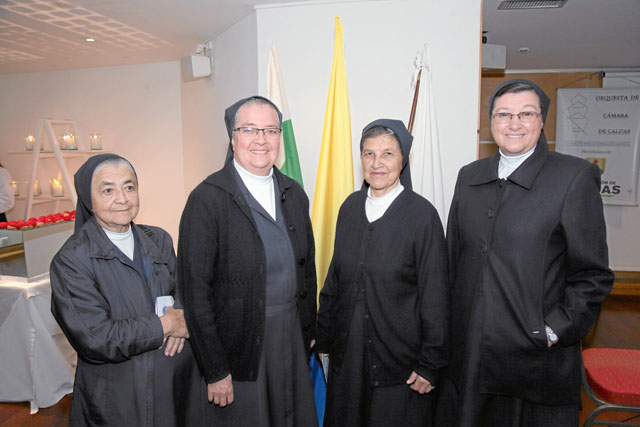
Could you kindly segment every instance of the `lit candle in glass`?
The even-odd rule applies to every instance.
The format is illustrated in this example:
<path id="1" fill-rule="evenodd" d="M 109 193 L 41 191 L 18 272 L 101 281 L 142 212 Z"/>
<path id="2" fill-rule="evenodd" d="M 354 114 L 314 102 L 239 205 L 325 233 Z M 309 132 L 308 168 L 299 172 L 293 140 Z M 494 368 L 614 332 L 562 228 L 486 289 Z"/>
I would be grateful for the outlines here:
<path id="1" fill-rule="evenodd" d="M 67 150 L 77 150 L 77 147 L 75 135 L 71 133 L 67 133 L 63 135 L 63 140 L 65 141 Z"/>
<path id="2" fill-rule="evenodd" d="M 56 197 L 61 197 L 64 195 L 63 190 L 62 181 L 59 180 L 54 178 L 49 180 L 50 186 L 50 190 L 51 196 Z"/>
<path id="3" fill-rule="evenodd" d="M 19 190 L 18 183 L 14 180 L 12 180 L 12 187 L 14 192 L 14 196 L 19 196 Z"/>
<path id="4" fill-rule="evenodd" d="M 35 179 L 34 184 L 33 190 L 33 194 L 34 196 L 38 196 L 41 195 L 41 189 L 40 184 L 38 179 Z"/>
<path id="5" fill-rule="evenodd" d="M 91 150 L 100 150 L 102 149 L 101 142 L 101 135 L 97 133 L 92 133 L 89 138 L 90 140 L 90 146 Z"/>
<path id="6" fill-rule="evenodd" d="M 38 178 L 34 181 L 33 188 L 33 196 L 37 196 L 41 195 L 41 189 Z M 25 187 L 28 188 L 30 184 L 28 180 L 26 181 L 25 182 Z"/>
<path id="7" fill-rule="evenodd" d="M 67 148 L 67 140 L 65 139 L 65 135 L 62 135 L 58 137 L 58 144 L 60 149 L 62 150 L 66 150 Z"/>
<path id="8" fill-rule="evenodd" d="M 25 147 L 27 151 L 31 151 L 33 150 L 33 146 L 35 142 L 35 138 L 32 134 L 28 134 L 25 138 Z"/>

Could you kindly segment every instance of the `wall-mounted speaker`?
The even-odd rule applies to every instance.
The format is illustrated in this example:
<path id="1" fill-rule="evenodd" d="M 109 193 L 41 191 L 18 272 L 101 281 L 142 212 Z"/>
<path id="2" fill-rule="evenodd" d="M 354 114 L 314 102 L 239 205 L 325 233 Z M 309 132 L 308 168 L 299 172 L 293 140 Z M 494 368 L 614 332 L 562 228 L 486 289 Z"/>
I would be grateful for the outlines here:
<path id="1" fill-rule="evenodd" d="M 182 76 L 184 80 L 192 80 L 204 77 L 207 77 L 211 75 L 211 60 L 208 56 L 200 55 L 192 55 L 181 58 L 181 64 Z"/>

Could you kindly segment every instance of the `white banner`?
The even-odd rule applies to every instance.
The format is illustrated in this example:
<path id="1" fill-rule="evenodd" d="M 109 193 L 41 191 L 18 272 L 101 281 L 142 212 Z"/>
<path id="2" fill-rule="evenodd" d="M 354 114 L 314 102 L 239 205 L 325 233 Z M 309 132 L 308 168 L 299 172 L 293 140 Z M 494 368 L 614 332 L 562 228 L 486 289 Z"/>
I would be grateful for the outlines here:
<path id="1" fill-rule="evenodd" d="M 599 166 L 602 176 L 601 194 L 603 198 L 603 203 L 613 205 L 637 205 L 638 166 L 640 133 L 640 89 L 558 89 L 557 97 L 556 151 L 581 157 Z"/>

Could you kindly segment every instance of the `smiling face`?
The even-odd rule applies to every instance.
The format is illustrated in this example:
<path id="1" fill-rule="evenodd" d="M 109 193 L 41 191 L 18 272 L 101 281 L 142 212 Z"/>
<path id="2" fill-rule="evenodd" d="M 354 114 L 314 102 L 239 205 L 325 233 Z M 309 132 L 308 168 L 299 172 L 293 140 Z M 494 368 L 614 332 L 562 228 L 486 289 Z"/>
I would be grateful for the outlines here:
<path id="1" fill-rule="evenodd" d="M 364 178 L 370 186 L 372 197 L 380 197 L 387 193 L 398 185 L 399 181 L 400 173 L 402 169 L 402 153 L 398 142 L 393 136 L 384 134 L 375 137 L 364 139 L 361 155 L 362 166 Z"/>
<path id="2" fill-rule="evenodd" d="M 127 231 L 130 223 L 135 217 L 139 210 L 139 202 L 137 180 L 129 165 L 106 165 L 97 169 L 93 175 L 91 187 L 91 196 L 94 216 L 101 226 L 110 231 L 122 233 Z"/>
<path id="3" fill-rule="evenodd" d="M 518 156 L 527 152 L 534 148 L 540 136 L 543 126 L 542 117 L 539 115 L 533 123 L 523 123 L 517 116 L 513 116 L 507 123 L 495 123 L 495 119 L 491 119 L 491 128 L 494 140 L 504 155 L 511 157 Z M 507 93 L 495 99 L 494 106 L 492 114 L 503 112 L 515 114 L 527 111 L 532 111 L 537 113 L 541 112 L 540 100 L 537 94 L 533 91 L 525 91 L 514 93 Z"/>
<path id="4" fill-rule="evenodd" d="M 253 174 L 263 176 L 269 175 L 271 169 L 275 163 L 279 152 L 280 142 L 280 134 L 273 137 L 266 136 L 264 132 L 260 131 L 257 135 L 248 135 L 240 131 L 234 131 L 232 141 L 234 154 L 234 158 L 244 169 Z M 263 129 L 275 128 L 280 129 L 280 124 L 278 115 L 274 108 L 268 104 L 262 104 L 248 103 L 239 108 L 237 113 L 234 128 L 249 127 Z"/>

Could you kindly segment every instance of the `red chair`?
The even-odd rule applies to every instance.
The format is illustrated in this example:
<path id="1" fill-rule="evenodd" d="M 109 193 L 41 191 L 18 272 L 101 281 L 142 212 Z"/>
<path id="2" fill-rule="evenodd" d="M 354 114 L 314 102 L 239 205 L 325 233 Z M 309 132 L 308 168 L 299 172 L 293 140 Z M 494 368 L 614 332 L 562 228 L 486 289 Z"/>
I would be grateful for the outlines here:
<path id="1" fill-rule="evenodd" d="M 640 350 L 633 350 L 602 348 L 591 348 L 582 351 L 583 363 L 583 385 L 586 394 L 598 405 L 589 415 L 585 422 L 584 427 L 595 425 L 614 426 L 640 426 L 631 422 L 604 421 L 596 420 L 596 417 L 605 412 L 610 411 L 636 413 L 640 414 Z M 629 421 L 635 420 L 640 422 L 640 416 L 634 416 Z"/>

